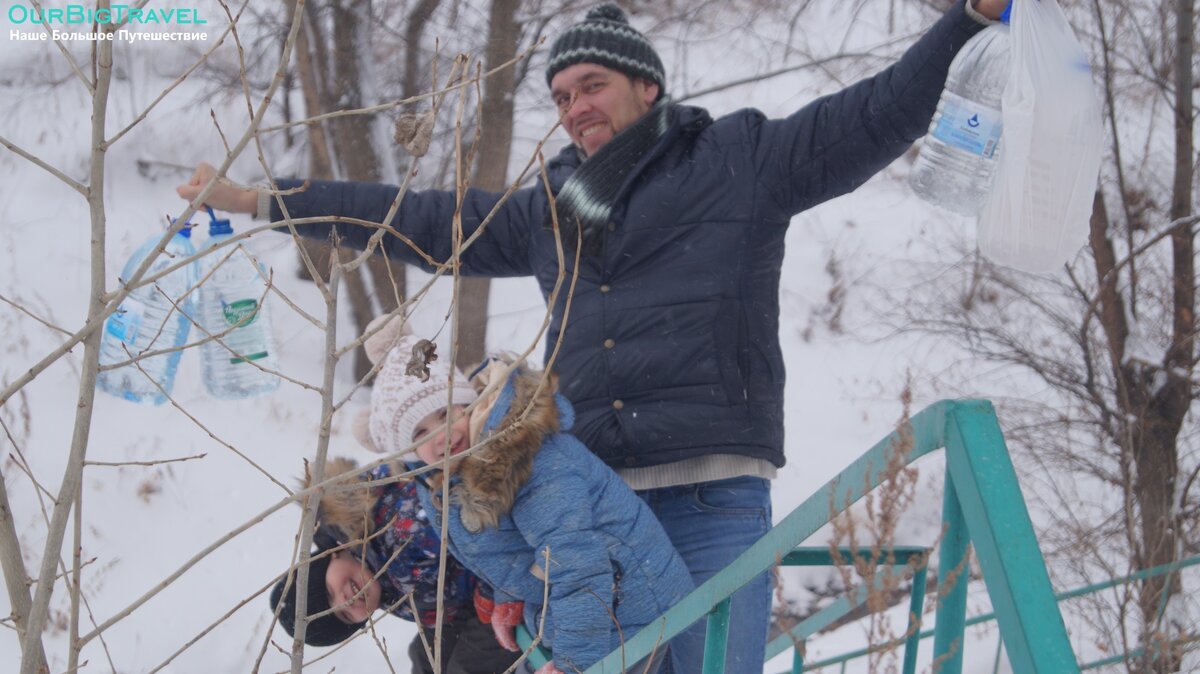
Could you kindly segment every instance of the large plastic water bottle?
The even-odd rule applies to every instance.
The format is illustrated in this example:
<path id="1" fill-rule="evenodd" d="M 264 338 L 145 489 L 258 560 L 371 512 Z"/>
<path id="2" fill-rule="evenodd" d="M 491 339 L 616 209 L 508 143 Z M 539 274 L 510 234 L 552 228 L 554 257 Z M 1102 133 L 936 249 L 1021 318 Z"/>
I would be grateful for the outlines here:
<path id="1" fill-rule="evenodd" d="M 143 354 L 164 350 L 172 351 L 144 358 L 117 368 L 99 371 L 97 383 L 100 389 L 122 398 L 141 403 L 162 404 L 172 390 L 179 360 L 190 329 L 193 306 L 189 295 L 185 295 L 197 282 L 197 266 L 192 263 L 130 293 L 104 324 L 99 362 L 102 367 L 126 362 Z M 152 275 L 196 253 L 190 238 L 190 227 L 186 226 L 169 240 L 163 251 L 150 266 L 146 276 Z M 157 246 L 162 235 L 155 235 L 138 249 L 126 263 L 121 276 L 122 281 L 132 278 L 135 271 Z"/>
<path id="2" fill-rule="evenodd" d="M 201 279 L 211 270 L 199 291 L 199 323 L 209 335 L 219 337 L 202 344 L 203 377 L 207 389 L 212 396 L 222 399 L 233 400 L 269 393 L 278 389 L 281 379 L 273 373 L 279 368 L 266 298 L 267 290 L 265 269 L 242 246 L 225 248 L 210 253 L 201 260 Z M 209 237 L 200 250 L 207 250 L 230 238 L 233 233 L 229 220 L 217 219 L 210 209 Z"/>
<path id="3" fill-rule="evenodd" d="M 993 179 L 1001 140 L 1001 96 L 1007 83 L 1011 47 L 1008 24 L 995 24 L 984 29 L 965 44 L 951 65 L 943 92 L 929 130 L 910 174 L 910 184 L 916 194 L 926 201 L 963 215 L 979 215 Z"/>

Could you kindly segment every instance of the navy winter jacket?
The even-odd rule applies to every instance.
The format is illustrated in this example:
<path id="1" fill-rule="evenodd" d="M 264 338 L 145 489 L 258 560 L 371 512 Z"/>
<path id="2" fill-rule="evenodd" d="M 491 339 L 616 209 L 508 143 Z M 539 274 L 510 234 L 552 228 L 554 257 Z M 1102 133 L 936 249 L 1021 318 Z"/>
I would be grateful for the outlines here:
<path id="1" fill-rule="evenodd" d="M 557 362 L 561 389 L 578 413 L 574 434 L 613 468 L 652 466 L 710 454 L 736 454 L 784 464 L 783 408 L 784 366 L 779 339 L 779 287 L 786 225 L 799 212 L 856 188 L 902 153 L 927 130 L 954 54 L 983 26 L 968 16 L 960 2 L 933 26 L 896 64 L 835 94 L 817 100 L 784 119 L 768 119 L 757 110 L 742 110 L 714 120 L 701 108 L 681 107 L 669 132 L 642 160 L 620 190 L 599 258 L 583 257 Z M 462 256 L 463 274 L 498 277 L 534 275 L 548 299 L 560 272 L 553 234 L 544 228 L 548 201 L 541 184 L 518 191 L 497 208 L 484 233 Z M 399 190 L 395 186 L 313 181 L 305 191 L 284 198 L 292 218 L 337 215 L 382 222 Z M 392 225 L 438 262 L 451 256 L 451 223 L 456 207 L 453 192 L 429 191 L 407 194 Z M 470 189 L 462 206 L 462 227 L 469 236 L 499 203 L 500 195 Z M 551 187 L 557 191 L 582 161 L 574 147 L 567 147 L 548 166 Z M 399 237 L 387 235 L 383 247 L 391 255 L 414 264 L 424 263 Z M 374 229 L 338 224 L 344 244 L 362 247 Z M 563 292 L 556 307 L 546 343 L 552 346 L 563 332 Z M 305 236 L 327 238 L 333 222 L 298 226 Z M 271 220 L 283 219 L 277 203 L 272 203 Z M 301 181 L 280 181 L 284 189 L 300 186 Z"/>

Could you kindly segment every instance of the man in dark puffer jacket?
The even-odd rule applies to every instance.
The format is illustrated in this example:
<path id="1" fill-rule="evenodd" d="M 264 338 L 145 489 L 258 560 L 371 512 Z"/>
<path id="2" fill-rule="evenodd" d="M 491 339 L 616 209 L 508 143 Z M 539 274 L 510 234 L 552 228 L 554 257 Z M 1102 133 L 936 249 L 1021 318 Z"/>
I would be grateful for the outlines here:
<path id="1" fill-rule="evenodd" d="M 905 151 L 929 127 L 951 60 L 965 42 L 1002 12 L 1008 0 L 959 0 L 895 65 L 782 119 L 768 119 L 757 110 L 744 110 L 713 120 L 704 109 L 673 104 L 665 95 L 663 66 L 650 43 L 611 5 L 596 8 L 554 42 L 547 74 L 551 95 L 573 142 L 547 165 L 563 239 L 570 251 L 583 246 L 568 326 L 563 324 L 564 292 L 554 309 L 547 345 L 562 341 L 556 365 L 562 391 L 578 413 L 574 433 L 627 481 L 655 510 L 698 585 L 732 561 L 770 527 L 769 481 L 783 463 L 784 366 L 778 335 L 778 293 L 786 226 L 796 213 L 853 190 Z M 541 184 L 517 191 L 503 204 L 500 194 L 469 190 L 462 205 L 463 234 L 470 236 L 496 207 L 485 233 L 462 255 L 462 274 L 484 276 L 535 276 L 547 300 L 560 272 L 548 200 Z M 392 185 L 313 181 L 306 190 L 281 197 L 291 218 L 343 216 L 382 223 L 399 191 Z M 769 614 L 769 581 L 765 574 L 734 596 L 726 671 L 732 674 L 761 671 Z M 391 225 L 438 262 L 451 257 L 451 223 L 456 207 L 454 192 L 407 193 Z M 206 199 L 215 208 L 283 220 L 279 202 L 267 194 L 218 184 Z M 675 674 L 700 672 L 704 632 L 702 623 L 672 642 L 671 667 Z M 410 263 L 426 266 L 400 237 L 383 238 L 386 253 Z M 204 164 L 178 193 L 190 201 L 216 173 Z M 345 245 L 363 247 L 374 229 L 336 224 Z M 326 240 L 334 223 L 297 225 L 303 235 Z M 279 181 L 283 190 L 301 186 L 304 181 Z"/>

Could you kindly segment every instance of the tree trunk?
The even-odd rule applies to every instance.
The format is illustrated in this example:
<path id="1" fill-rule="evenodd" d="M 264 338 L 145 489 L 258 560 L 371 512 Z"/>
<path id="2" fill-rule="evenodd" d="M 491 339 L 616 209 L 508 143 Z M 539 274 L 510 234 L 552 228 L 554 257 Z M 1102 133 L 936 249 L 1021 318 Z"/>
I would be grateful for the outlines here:
<path id="1" fill-rule="evenodd" d="M 327 89 L 329 96 L 327 103 L 329 110 L 364 108 L 364 88 L 369 84 L 364 82 L 360 60 L 360 45 L 367 43 L 362 18 L 365 7 L 370 3 L 365 0 L 333 0 L 333 77 Z M 357 114 L 335 118 L 333 127 L 339 162 L 345 179 L 368 182 L 379 182 L 382 178 L 380 161 L 373 145 L 372 128 L 375 115 Z"/>
<path id="2" fill-rule="evenodd" d="M 381 253 L 372 256 L 368 261 L 366 267 L 374 288 L 374 296 L 378 303 L 380 313 L 388 313 L 398 308 L 405 298 L 406 292 L 406 267 L 403 262 L 396 260 L 389 260 Z"/>
<path id="3" fill-rule="evenodd" d="M 298 34 L 295 48 L 297 73 L 299 77 L 304 101 L 304 117 L 311 117 L 325 112 L 321 93 L 323 78 L 322 36 L 310 3 L 305 9 L 304 24 Z M 322 121 L 305 126 L 308 134 L 309 156 L 308 175 L 315 179 L 331 179 L 334 174 L 328 134 Z M 300 244 L 313 262 L 316 270 L 329 269 L 329 247 L 324 243 L 302 238 Z M 312 281 L 308 268 L 303 261 L 303 256 L 298 255 L 298 277 Z M 296 0 L 284 0 L 290 15 L 295 13 Z"/>
<path id="4" fill-rule="evenodd" d="M 363 87 L 367 85 L 362 72 L 359 44 L 369 44 L 364 35 L 362 20 L 369 3 L 362 0 L 341 0 L 334 8 L 334 62 L 336 86 L 333 98 L 341 108 L 360 108 L 366 105 Z M 391 263 L 392 275 L 382 252 L 376 252 L 361 270 L 346 276 L 347 288 L 358 331 L 362 332 L 377 312 L 372 301 L 373 296 L 379 303 L 379 312 L 389 312 L 399 306 L 396 297 L 403 298 L 405 291 L 404 263 Z M 380 182 L 384 179 L 381 159 L 374 146 L 374 116 L 356 115 L 337 119 L 335 127 L 340 164 L 347 179 L 366 182 Z M 371 367 L 364 350 L 356 351 L 354 372 L 358 378 L 364 377 Z M 369 276 L 374 287 L 373 291 L 366 285 Z"/>
<path id="5" fill-rule="evenodd" d="M 405 21 L 404 45 L 405 55 L 401 94 L 401 98 L 412 98 L 420 93 L 420 75 L 422 67 L 420 46 L 424 30 L 442 0 L 420 0 Z M 366 265 L 375 290 L 374 294 L 381 312 L 392 312 L 403 302 L 407 292 L 406 283 L 405 264 L 399 261 L 387 260 L 382 255 L 373 256 Z"/>
<path id="6" fill-rule="evenodd" d="M 315 4 L 309 4 L 306 16 L 306 30 L 299 35 L 297 68 L 303 88 L 306 114 L 310 116 L 339 110 L 364 108 L 364 81 L 360 58 L 360 45 L 368 43 L 362 18 L 369 0 L 331 0 L 329 7 L 332 24 L 332 46 L 328 50 Z M 317 179 L 337 178 L 367 182 L 379 182 L 383 179 L 381 164 L 373 142 L 373 116 L 351 115 L 309 125 L 310 155 L 310 176 Z M 356 331 L 362 332 L 376 313 L 367 279 L 368 271 L 361 267 L 343 276 Z M 377 270 L 381 261 L 372 260 L 368 265 L 385 311 L 394 310 L 396 292 L 385 271 L 381 278 Z M 303 240 L 302 244 L 318 270 L 328 269 L 331 250 L 327 243 Z M 370 362 L 360 348 L 354 356 L 354 374 L 361 379 L 370 371 Z M 396 274 L 399 294 L 403 294 L 403 265 L 396 265 L 401 273 Z M 299 275 L 308 277 L 307 269 L 302 263 Z M 293 6 L 295 0 L 285 0 Z"/>
<path id="7" fill-rule="evenodd" d="M 1191 378 L 1179 374 L 1192 372 L 1195 362 L 1195 249 L 1191 223 L 1178 224 L 1171 233 L 1173 281 L 1172 302 L 1172 340 L 1162 360 L 1162 383 L 1152 392 L 1143 422 L 1144 434 L 1137 457 L 1137 496 L 1141 514 L 1143 552 L 1146 566 L 1169 564 L 1178 558 L 1180 520 L 1176 503 L 1179 463 L 1178 434 L 1191 403 Z M 1175 159 L 1170 217 L 1174 222 L 1193 214 L 1194 155 L 1192 73 L 1194 10 L 1192 0 L 1176 0 L 1174 133 Z M 1140 606 L 1146 629 L 1146 670 L 1158 673 L 1179 671 L 1182 657 L 1170 642 L 1183 636 L 1187 626 L 1171 624 L 1171 614 L 1164 612 L 1184 588 L 1178 573 L 1149 579 L 1143 583 Z"/>
<path id="8" fill-rule="evenodd" d="M 421 69 L 420 48 L 421 37 L 426 26 L 442 0 L 421 0 L 409 15 L 405 31 L 405 69 L 402 81 L 402 96 L 407 99 L 419 94 Z"/>
<path id="9" fill-rule="evenodd" d="M 362 19 L 369 0 L 335 0 L 332 4 L 333 30 L 333 77 L 327 90 L 329 110 L 364 108 L 364 87 L 369 85 L 364 81 L 360 59 L 360 45 L 369 44 Z M 373 144 L 373 115 L 358 114 L 334 118 L 333 131 L 339 166 L 345 179 L 364 182 L 380 182 L 382 178 L 381 164 Z M 364 268 L 360 267 L 346 274 L 345 281 L 357 333 L 363 332 L 375 314 Z M 365 377 L 371 368 L 371 364 L 361 346 L 354 355 L 354 373 L 357 380 Z"/>
<path id="10" fill-rule="evenodd" d="M 1178 474 L 1177 436 L 1184 416 L 1157 399 L 1148 410 L 1140 445 L 1135 453 L 1137 474 L 1134 487 L 1140 513 L 1142 564 L 1144 568 L 1168 564 L 1177 559 L 1179 519 L 1174 504 Z M 1139 606 L 1145 628 L 1143 643 L 1146 650 L 1145 671 L 1159 673 L 1180 671 L 1180 659 L 1170 642 L 1182 636 L 1178 626 L 1171 624 L 1166 609 L 1173 596 L 1182 591 L 1179 573 L 1150 577 L 1143 582 L 1139 599 Z M 1175 398 L 1177 394 L 1169 393 L 1166 397 Z"/>
<path id="11" fill-rule="evenodd" d="M 511 155 L 516 73 L 515 68 L 508 68 L 494 74 L 485 81 L 481 106 L 481 127 L 480 148 L 473 176 L 473 185 L 486 190 L 499 191 L 505 189 L 508 163 Z M 455 361 L 465 367 L 479 362 L 485 356 L 490 278 L 464 278 L 460 287 L 459 302 L 457 307 L 460 339 Z M 515 20 L 520 0 L 493 0 L 489 18 L 489 32 L 485 58 L 485 69 L 490 70 L 516 57 L 521 28 Z"/>

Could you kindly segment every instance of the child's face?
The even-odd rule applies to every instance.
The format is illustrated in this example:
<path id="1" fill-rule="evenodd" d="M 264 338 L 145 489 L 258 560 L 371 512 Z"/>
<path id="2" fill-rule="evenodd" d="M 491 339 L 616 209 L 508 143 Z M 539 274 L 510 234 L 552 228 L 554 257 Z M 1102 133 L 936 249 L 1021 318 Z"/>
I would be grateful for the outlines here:
<path id="1" fill-rule="evenodd" d="M 419 422 L 414 430 L 413 441 L 422 443 L 415 449 L 418 457 L 427 464 L 434 464 L 442 460 L 447 448 L 446 433 L 447 408 L 443 408 L 427 416 Z M 465 405 L 455 405 L 450 408 L 452 419 L 450 426 L 449 454 L 454 456 L 469 447 L 469 417 L 463 412 Z"/>
<path id="2" fill-rule="evenodd" d="M 334 615 L 344 622 L 351 624 L 363 623 L 380 605 L 380 587 L 367 567 L 358 559 L 344 551 L 339 551 L 334 554 L 327 568 L 326 575 L 326 585 L 330 607 L 334 607 Z"/>

